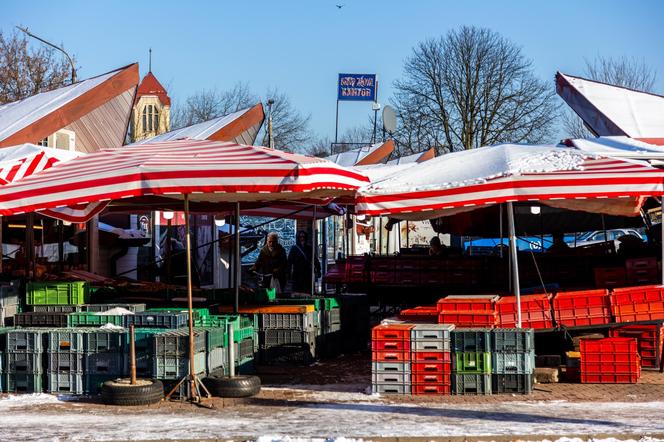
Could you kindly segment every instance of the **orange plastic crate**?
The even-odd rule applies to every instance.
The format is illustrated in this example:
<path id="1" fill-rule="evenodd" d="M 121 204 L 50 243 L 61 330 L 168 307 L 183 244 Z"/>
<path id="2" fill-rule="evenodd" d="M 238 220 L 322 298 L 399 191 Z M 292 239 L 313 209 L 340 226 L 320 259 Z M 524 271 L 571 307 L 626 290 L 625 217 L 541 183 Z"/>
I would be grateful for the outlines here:
<path id="1" fill-rule="evenodd" d="M 372 342 L 372 351 L 410 351 L 410 342 L 401 339 L 397 340 L 391 340 L 373 339 Z"/>
<path id="2" fill-rule="evenodd" d="M 424 384 L 447 385 L 451 385 L 451 378 L 450 376 L 451 372 L 447 371 L 449 372 L 431 373 L 422 372 L 418 373 L 413 373 L 411 377 L 411 384 Z"/>
<path id="3" fill-rule="evenodd" d="M 416 373 L 424 373 L 428 372 L 433 373 L 451 373 L 451 362 L 411 362 L 411 372 Z"/>
<path id="4" fill-rule="evenodd" d="M 421 384 L 411 385 L 411 390 L 412 394 L 417 395 L 451 395 L 451 385 L 437 385 Z"/>
<path id="5" fill-rule="evenodd" d="M 415 362 L 428 362 L 426 363 L 435 362 L 451 362 L 451 352 L 442 352 L 420 351 L 412 352 L 411 359 Z"/>
<path id="6" fill-rule="evenodd" d="M 383 362 L 410 362 L 410 352 L 392 351 L 372 351 L 372 361 Z"/>
<path id="7" fill-rule="evenodd" d="M 376 326 L 372 330 L 372 340 L 399 340 L 410 341 L 410 332 L 414 325 L 410 324 L 384 324 Z"/>

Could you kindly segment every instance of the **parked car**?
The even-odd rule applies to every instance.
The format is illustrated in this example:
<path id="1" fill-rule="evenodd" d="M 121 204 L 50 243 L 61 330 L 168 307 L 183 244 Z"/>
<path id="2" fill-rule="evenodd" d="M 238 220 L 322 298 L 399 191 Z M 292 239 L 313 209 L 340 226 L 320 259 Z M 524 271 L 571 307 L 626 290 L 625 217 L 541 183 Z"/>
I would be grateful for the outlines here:
<path id="1" fill-rule="evenodd" d="M 646 242 L 646 237 L 639 230 L 631 228 L 624 229 L 598 230 L 583 233 L 577 236 L 576 240 L 567 241 L 570 247 L 582 247 L 609 241 L 613 241 L 617 251 L 620 246 L 619 238 L 626 235 L 630 235 L 635 237 L 642 241 Z"/>

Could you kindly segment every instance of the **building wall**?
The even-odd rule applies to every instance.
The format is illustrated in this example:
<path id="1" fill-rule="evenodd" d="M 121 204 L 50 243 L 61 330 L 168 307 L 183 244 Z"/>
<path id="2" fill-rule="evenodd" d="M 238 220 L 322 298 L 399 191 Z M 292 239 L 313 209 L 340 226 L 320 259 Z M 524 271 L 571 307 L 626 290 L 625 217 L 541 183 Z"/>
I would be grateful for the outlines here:
<path id="1" fill-rule="evenodd" d="M 148 138 L 170 131 L 170 106 L 164 106 L 157 96 L 150 96 L 146 95 L 139 98 L 133 108 L 131 122 L 131 138 L 132 142 L 139 141 Z M 143 114 L 148 104 L 153 106 L 159 111 L 158 126 L 151 129 L 143 126 Z"/>

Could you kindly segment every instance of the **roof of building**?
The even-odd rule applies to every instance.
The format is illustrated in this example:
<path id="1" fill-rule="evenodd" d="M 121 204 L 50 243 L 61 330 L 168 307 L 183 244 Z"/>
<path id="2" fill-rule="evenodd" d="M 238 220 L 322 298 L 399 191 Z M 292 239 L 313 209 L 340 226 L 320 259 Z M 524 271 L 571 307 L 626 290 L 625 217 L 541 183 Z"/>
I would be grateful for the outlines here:
<path id="1" fill-rule="evenodd" d="M 414 163 L 419 163 L 433 158 L 437 155 L 434 148 L 427 149 L 429 150 L 406 156 L 399 157 L 389 161 L 385 164 L 392 165 L 396 165 Z"/>
<path id="2" fill-rule="evenodd" d="M 28 142 L 35 143 L 61 129 L 85 126 L 89 131 L 102 131 L 111 136 L 112 140 L 102 134 L 94 137 L 106 147 L 112 147 L 124 138 L 138 78 L 138 64 L 134 64 L 57 89 L 37 94 L 18 101 L 0 105 L 0 147 L 22 144 Z M 90 141 L 91 150 L 101 147 Z M 82 141 L 86 138 L 81 132 Z"/>
<path id="3" fill-rule="evenodd" d="M 178 129 L 146 139 L 139 141 L 133 144 L 142 144 L 188 138 L 198 140 L 233 141 L 242 144 L 253 144 L 264 117 L 262 104 L 258 104 L 250 108 L 243 109 L 236 112 L 200 123 Z"/>
<path id="4" fill-rule="evenodd" d="M 654 94 L 564 74 L 557 72 L 556 77 L 556 86 L 557 92 L 595 134 L 599 136 L 628 136 L 634 138 L 664 138 L 664 96 Z"/>
<path id="5" fill-rule="evenodd" d="M 325 158 L 339 165 L 346 167 L 358 166 L 365 165 L 383 163 L 394 150 L 394 144 L 392 140 L 387 140 L 387 141 L 374 144 L 369 146 L 365 146 L 340 153 L 328 156 Z"/>
<path id="6" fill-rule="evenodd" d="M 161 103 L 165 106 L 171 106 L 171 100 L 167 93 L 165 89 L 157 79 L 151 71 L 146 74 L 146 75 L 141 81 L 138 87 L 137 94 L 136 93 L 137 98 L 148 95 L 153 96 L 157 96 Z"/>

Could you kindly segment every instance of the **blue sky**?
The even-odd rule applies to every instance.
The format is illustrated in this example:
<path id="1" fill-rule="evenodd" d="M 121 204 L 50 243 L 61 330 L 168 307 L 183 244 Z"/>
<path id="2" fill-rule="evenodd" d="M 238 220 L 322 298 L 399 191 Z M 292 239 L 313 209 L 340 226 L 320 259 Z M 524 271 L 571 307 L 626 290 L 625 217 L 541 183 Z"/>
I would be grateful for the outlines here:
<path id="1" fill-rule="evenodd" d="M 153 48 L 153 72 L 169 90 L 175 103 L 202 88 L 229 88 L 238 81 L 246 82 L 259 94 L 274 86 L 285 92 L 302 112 L 311 115 L 311 129 L 320 136 L 334 136 L 337 73 L 342 72 L 377 73 L 380 84 L 379 100 L 385 104 L 392 93 L 392 84 L 401 74 L 404 60 L 420 40 L 441 35 L 460 25 L 473 25 L 491 28 L 521 46 L 525 55 L 533 60 L 536 74 L 554 87 L 553 78 L 557 69 L 570 74 L 582 74 L 585 58 L 626 55 L 644 59 L 659 72 L 655 90 L 664 94 L 664 28 L 660 25 L 664 12 L 664 2 L 658 1 L 413 1 L 368 0 L 248 1 L 185 2 L 181 1 L 51 1 L 1 0 L 0 5 L 0 29 L 5 33 L 18 23 L 49 40 L 62 43 L 79 59 L 81 79 L 136 61 L 140 62 L 142 75 L 147 71 L 148 48 Z M 370 113 L 370 104 L 347 102 L 341 105 L 340 130 L 365 123 Z M 341 10 L 335 7 L 336 3 L 345 5 Z"/>

